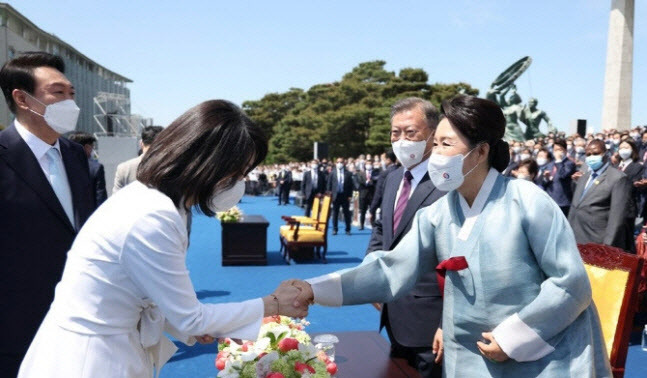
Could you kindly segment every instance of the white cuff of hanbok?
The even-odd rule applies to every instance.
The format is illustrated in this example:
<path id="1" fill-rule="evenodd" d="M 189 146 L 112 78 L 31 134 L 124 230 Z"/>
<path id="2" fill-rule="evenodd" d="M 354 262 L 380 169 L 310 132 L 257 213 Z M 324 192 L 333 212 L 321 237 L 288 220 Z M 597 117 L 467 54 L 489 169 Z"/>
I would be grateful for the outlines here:
<path id="1" fill-rule="evenodd" d="M 305 280 L 311 285 L 314 296 L 314 301 L 320 305 L 338 307 L 343 304 L 343 299 L 341 277 L 338 273 L 331 273 L 329 274 Z"/>
<path id="2" fill-rule="evenodd" d="M 555 350 L 552 346 L 543 340 L 534 330 L 521 320 L 516 312 L 502 322 L 492 331 L 494 338 L 504 352 L 511 358 L 519 362 L 534 361 L 539 359 L 551 353 Z"/>

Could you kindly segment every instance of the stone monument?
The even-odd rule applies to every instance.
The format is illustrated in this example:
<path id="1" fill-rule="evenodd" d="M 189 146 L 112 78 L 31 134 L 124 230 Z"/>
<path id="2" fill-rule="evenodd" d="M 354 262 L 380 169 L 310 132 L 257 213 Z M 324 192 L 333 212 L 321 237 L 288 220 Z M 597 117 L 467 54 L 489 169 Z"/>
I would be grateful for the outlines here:
<path id="1" fill-rule="evenodd" d="M 634 5 L 634 0 L 612 0 L 609 27 L 603 105 L 601 125 L 602 129 L 609 129 L 628 130 L 631 126 L 631 105 L 632 87 L 633 53 Z"/>

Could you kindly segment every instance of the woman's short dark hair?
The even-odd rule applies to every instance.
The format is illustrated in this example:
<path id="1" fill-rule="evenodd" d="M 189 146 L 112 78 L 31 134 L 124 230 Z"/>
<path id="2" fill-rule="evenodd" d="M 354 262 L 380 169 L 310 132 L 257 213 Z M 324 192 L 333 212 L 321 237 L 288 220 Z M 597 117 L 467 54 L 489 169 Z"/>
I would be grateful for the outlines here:
<path id="1" fill-rule="evenodd" d="M 39 67 L 49 67 L 54 68 L 64 74 L 65 68 L 65 64 L 61 57 L 44 52 L 25 52 L 6 62 L 0 70 L 0 84 L 8 106 L 11 112 L 15 114 L 16 106 L 12 95 L 13 89 L 20 89 L 33 95 L 35 88 L 35 80 L 33 70 Z"/>
<path id="2" fill-rule="evenodd" d="M 448 119 L 452 126 L 458 129 L 464 137 L 466 137 L 472 148 L 482 143 L 488 143 L 490 147 L 488 162 L 490 166 L 501 172 L 506 169 L 510 161 L 509 148 L 509 144 L 502 140 L 505 132 L 505 118 L 501 109 L 497 104 L 491 101 L 472 96 L 459 95 L 451 99 L 443 101 L 441 108 L 441 113 Z"/>
<path id="3" fill-rule="evenodd" d="M 528 173 L 534 177 L 536 177 L 538 173 L 539 169 L 537 162 L 533 159 L 531 158 L 527 158 L 529 159 L 522 160 L 517 168 L 518 169 L 525 166 L 528 171 Z"/>
<path id="4" fill-rule="evenodd" d="M 622 141 L 620 144 L 626 143 L 629 144 L 632 150 L 632 154 L 631 157 L 632 161 L 637 162 L 639 159 L 639 151 L 637 146 L 633 139 L 629 138 Z"/>
<path id="5" fill-rule="evenodd" d="M 183 207 L 198 205 L 202 213 L 210 216 L 216 215 L 209 208 L 210 200 L 216 192 L 233 187 L 237 181 L 242 179 L 256 166 L 265 159 L 268 149 L 268 140 L 263 131 L 237 106 L 225 100 L 210 100 L 202 103 L 190 109 L 174 121 L 157 136 L 147 152 L 143 157 L 137 172 L 137 179 L 149 187 L 155 188 L 170 197 L 176 206 Z"/>

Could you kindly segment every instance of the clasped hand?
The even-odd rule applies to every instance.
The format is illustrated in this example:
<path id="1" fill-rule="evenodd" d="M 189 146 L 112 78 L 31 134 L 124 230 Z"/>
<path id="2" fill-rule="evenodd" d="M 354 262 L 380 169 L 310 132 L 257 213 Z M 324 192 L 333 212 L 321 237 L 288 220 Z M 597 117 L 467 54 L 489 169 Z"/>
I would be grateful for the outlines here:
<path id="1" fill-rule="evenodd" d="M 281 315 L 300 318 L 307 316 L 309 305 L 313 303 L 313 294 L 310 285 L 305 281 L 294 279 L 290 279 L 282 282 L 272 295 L 263 298 L 265 309 L 265 316 Z"/>

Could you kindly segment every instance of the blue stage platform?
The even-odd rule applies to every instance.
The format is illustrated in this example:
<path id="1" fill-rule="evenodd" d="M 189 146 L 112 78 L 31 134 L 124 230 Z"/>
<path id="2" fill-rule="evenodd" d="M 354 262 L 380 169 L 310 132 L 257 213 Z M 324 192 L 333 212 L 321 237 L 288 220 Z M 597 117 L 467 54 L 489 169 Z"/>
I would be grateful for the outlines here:
<path id="1" fill-rule="evenodd" d="M 253 197 L 245 196 L 239 206 L 245 214 L 262 214 L 270 223 L 268 230 L 268 265 L 243 267 L 233 266 L 225 267 L 221 266 L 221 229 L 219 221 L 194 213 L 191 242 L 187 258 L 188 268 L 199 299 L 204 302 L 211 303 L 242 301 L 271 293 L 282 280 L 293 278 L 307 278 L 355 266 L 363 259 L 370 235 L 370 230 L 359 231 L 354 227 L 350 236 L 342 234 L 335 236 L 329 235 L 328 263 L 324 264 L 318 261 L 294 263 L 288 266 L 279 255 L 278 229 L 283 223 L 281 215 L 301 214 L 303 210 L 293 205 L 277 206 L 277 197 Z M 308 319 L 311 323 L 307 330 L 312 333 L 324 332 L 359 331 L 377 330 L 380 315 L 371 304 L 338 308 L 311 307 Z M 216 344 L 187 347 L 178 342 L 180 350 L 161 371 L 162 378 L 190 377 L 197 378 L 206 377 L 214 377 L 218 374 L 213 363 L 218 350 Z M 642 351 L 639 345 L 631 345 L 628 358 L 626 378 L 647 378 L 647 352 Z"/>

